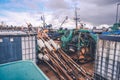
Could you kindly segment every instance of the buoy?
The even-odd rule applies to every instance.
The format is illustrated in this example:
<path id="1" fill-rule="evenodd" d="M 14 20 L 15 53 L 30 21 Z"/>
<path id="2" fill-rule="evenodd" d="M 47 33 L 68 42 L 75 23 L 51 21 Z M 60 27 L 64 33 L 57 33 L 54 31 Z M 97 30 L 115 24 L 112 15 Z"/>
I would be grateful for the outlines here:
<path id="1" fill-rule="evenodd" d="M 44 43 L 40 38 L 39 40 L 37 40 L 38 45 L 41 49 L 46 46 L 44 44 Z"/>
<path id="2" fill-rule="evenodd" d="M 43 57 L 43 59 L 49 61 L 49 58 L 47 54 L 46 53 Z"/>
<path id="3" fill-rule="evenodd" d="M 46 41 L 44 42 L 46 47 L 51 51 L 53 51 L 53 49 L 50 44 Z"/>
<path id="4" fill-rule="evenodd" d="M 43 60 L 43 56 L 45 56 L 41 53 L 39 53 L 38 56 L 39 59 L 42 60 Z"/>

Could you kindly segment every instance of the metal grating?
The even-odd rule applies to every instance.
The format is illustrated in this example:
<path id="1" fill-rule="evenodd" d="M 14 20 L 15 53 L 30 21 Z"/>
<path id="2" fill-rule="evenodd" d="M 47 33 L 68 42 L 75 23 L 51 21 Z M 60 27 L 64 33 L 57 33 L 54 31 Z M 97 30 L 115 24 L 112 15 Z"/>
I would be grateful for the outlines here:
<path id="1" fill-rule="evenodd" d="M 31 60 L 35 62 L 36 62 L 36 36 L 24 36 L 26 37 L 22 37 L 22 43 L 21 41 L 22 47 L 22 59 L 25 60 Z"/>

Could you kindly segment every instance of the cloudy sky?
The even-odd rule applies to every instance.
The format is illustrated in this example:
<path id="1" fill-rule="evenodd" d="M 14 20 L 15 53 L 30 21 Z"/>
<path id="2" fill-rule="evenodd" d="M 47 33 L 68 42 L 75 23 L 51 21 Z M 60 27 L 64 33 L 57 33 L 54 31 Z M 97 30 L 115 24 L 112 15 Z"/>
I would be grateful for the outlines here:
<path id="1" fill-rule="evenodd" d="M 77 8 L 78 6 L 78 15 L 80 18 L 81 22 L 83 22 L 89 24 L 90 26 L 94 25 L 95 26 L 103 24 L 107 24 L 110 25 L 114 23 L 115 22 L 116 8 L 116 4 L 120 2 L 120 0 L 0 0 L 0 21 L 4 21 L 6 24 L 11 25 L 26 25 L 25 21 L 26 22 L 32 23 L 32 25 L 37 26 L 42 25 L 41 17 L 44 13 L 46 21 L 47 24 L 51 24 L 55 27 L 59 27 L 62 22 L 67 15 L 68 17 L 68 19 L 63 26 L 63 27 L 67 27 L 72 28 L 70 27 L 75 27 L 75 24 L 73 19 L 74 17 L 74 10 L 75 4 Z"/>

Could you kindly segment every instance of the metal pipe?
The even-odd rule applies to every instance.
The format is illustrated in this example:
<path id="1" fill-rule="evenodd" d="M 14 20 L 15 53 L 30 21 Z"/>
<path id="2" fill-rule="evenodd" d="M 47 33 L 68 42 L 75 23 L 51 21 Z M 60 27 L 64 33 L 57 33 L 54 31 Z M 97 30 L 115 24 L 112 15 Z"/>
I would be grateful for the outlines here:
<path id="1" fill-rule="evenodd" d="M 77 10 L 75 6 L 75 20 L 76 24 L 75 22 L 76 26 L 76 30 L 78 26 L 77 19 L 78 21 L 77 14 Z"/>
<path id="2" fill-rule="evenodd" d="M 62 26 L 68 18 L 68 16 L 66 16 L 66 17 L 62 23 L 61 22 L 60 29 Z"/>
<path id="3" fill-rule="evenodd" d="M 120 3 L 117 4 L 116 16 L 116 24 L 118 21 L 119 11 L 119 7 Z"/>
<path id="4" fill-rule="evenodd" d="M 73 72 L 76 74 L 72 74 L 72 76 L 74 75 L 77 79 L 77 77 L 76 73 L 79 73 L 80 71 L 81 75 L 82 75 L 88 79 L 92 79 L 91 78 L 88 74 L 87 76 L 87 72 L 81 67 L 70 58 L 63 50 L 59 49 L 55 52 L 54 50 L 50 51 L 46 46 L 44 51 L 47 51 L 44 53 L 49 55 L 48 58 L 49 56 L 51 63 L 52 61 L 53 66 L 57 68 L 55 69 L 58 69 L 59 73 L 60 71 L 62 76 L 64 73 L 64 75 L 67 79 L 72 80 L 73 76 L 72 78 L 71 75 L 71 69 L 72 71 Z M 48 36 L 44 36 L 47 38 L 45 40 L 42 36 L 41 39 L 42 40 L 44 41 L 42 42 L 49 41 L 50 38 Z M 77 72 L 74 71 L 73 69 L 77 70 Z M 58 54 L 57 52 L 58 50 Z M 62 59 L 63 57 L 63 61 Z M 59 57 L 60 56 L 62 57 Z"/>
<path id="5" fill-rule="evenodd" d="M 55 73 L 59 76 L 61 80 L 65 80 L 63 76 L 52 66 L 54 65 L 52 65 L 46 61 L 44 59 L 44 61 Z"/>

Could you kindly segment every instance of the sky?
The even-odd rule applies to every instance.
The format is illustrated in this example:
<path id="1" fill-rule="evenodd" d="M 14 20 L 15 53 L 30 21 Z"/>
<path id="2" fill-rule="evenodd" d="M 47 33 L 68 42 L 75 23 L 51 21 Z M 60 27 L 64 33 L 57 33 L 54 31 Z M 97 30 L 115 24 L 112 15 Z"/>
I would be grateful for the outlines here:
<path id="1" fill-rule="evenodd" d="M 87 24 L 89 25 L 85 25 L 88 27 L 102 25 L 104 24 L 111 25 L 114 23 L 115 23 L 116 7 L 116 4 L 120 2 L 120 0 L 0 0 L 0 22 L 3 21 L 7 24 L 9 25 L 13 25 L 26 26 L 26 23 L 30 23 L 34 26 L 42 26 L 42 23 L 41 16 L 45 15 L 46 23 L 48 24 L 52 24 L 54 28 L 59 28 L 62 22 L 65 18 L 67 16 L 68 16 L 68 20 L 66 20 L 65 24 L 63 24 L 64 29 L 65 27 L 69 28 L 73 28 L 75 27 L 75 23 L 73 19 L 74 19 L 74 8 L 76 5 L 77 9 L 78 15 L 80 19 L 80 22 L 83 23 Z"/>

